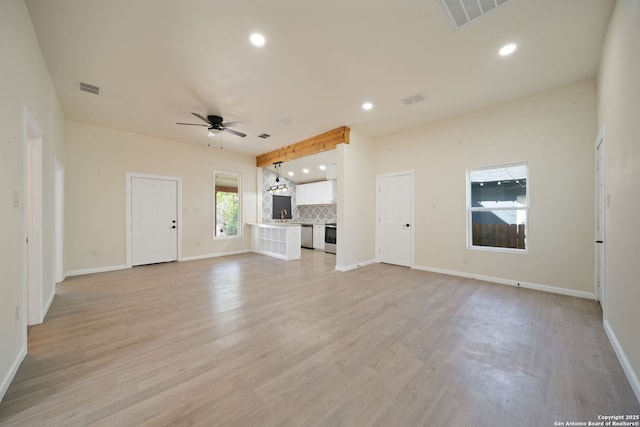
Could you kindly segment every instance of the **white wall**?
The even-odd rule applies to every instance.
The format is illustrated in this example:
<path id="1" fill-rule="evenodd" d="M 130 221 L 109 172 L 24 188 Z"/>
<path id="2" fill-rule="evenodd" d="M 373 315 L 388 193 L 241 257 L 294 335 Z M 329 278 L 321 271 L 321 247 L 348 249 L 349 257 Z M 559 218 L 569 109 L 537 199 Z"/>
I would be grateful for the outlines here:
<path id="1" fill-rule="evenodd" d="M 126 172 L 182 177 L 183 258 L 203 257 L 250 250 L 250 227 L 244 227 L 242 238 L 213 240 L 213 174 L 215 170 L 237 172 L 242 174 L 242 203 L 243 223 L 256 221 L 256 176 L 255 157 L 221 150 L 217 148 L 186 144 L 67 120 L 65 127 L 68 161 L 66 172 L 67 183 L 65 236 L 66 248 L 66 271 L 73 273 L 91 271 L 123 266 L 126 262 L 125 176 Z"/>
<path id="2" fill-rule="evenodd" d="M 640 383 L 637 378 L 640 373 L 640 310 L 638 305 L 640 301 L 640 228 L 639 224 L 640 198 L 640 43 L 640 0 L 618 0 L 612 16 L 605 41 L 598 80 L 599 104 L 599 126 L 605 128 L 605 155 L 606 191 L 611 202 L 606 211 L 606 292 L 605 323 L 613 343 L 630 378 L 636 394 L 640 401 Z"/>
<path id="3" fill-rule="evenodd" d="M 593 292 L 594 160 L 593 145 L 596 135 L 596 89 L 594 81 L 586 81 L 413 129 L 376 139 L 375 156 L 377 174 L 415 170 L 415 267 L 486 276 L 557 288 L 566 293 L 588 296 Z M 501 253 L 466 249 L 466 168 L 496 165 L 524 161 L 529 162 L 529 185 L 530 197 L 528 254 Z"/>
<path id="4" fill-rule="evenodd" d="M 23 173 L 23 108 L 27 108 L 43 133 L 43 278 L 42 307 L 46 307 L 54 294 L 53 233 L 54 157 L 64 166 L 65 160 L 63 133 L 63 116 L 31 23 L 27 9 L 23 0 L 3 0 L 0 4 L 0 55 L 2 65 L 0 69 L 0 152 L 0 222 L 2 226 L 2 245 L 0 249 L 0 398 L 2 397 L 26 350 L 26 332 L 24 292 L 23 227 L 23 200 L 24 196 Z M 13 191 L 19 192 L 19 206 L 13 207 Z M 15 321 L 15 308 L 18 307 L 20 319 Z"/>
<path id="5" fill-rule="evenodd" d="M 338 219 L 336 267 L 339 270 L 348 270 L 360 265 L 372 262 L 375 257 L 375 169 L 374 164 L 373 141 L 368 137 L 356 131 L 350 130 L 350 144 L 339 144 L 337 148 L 337 185 L 338 199 L 337 213 Z"/>

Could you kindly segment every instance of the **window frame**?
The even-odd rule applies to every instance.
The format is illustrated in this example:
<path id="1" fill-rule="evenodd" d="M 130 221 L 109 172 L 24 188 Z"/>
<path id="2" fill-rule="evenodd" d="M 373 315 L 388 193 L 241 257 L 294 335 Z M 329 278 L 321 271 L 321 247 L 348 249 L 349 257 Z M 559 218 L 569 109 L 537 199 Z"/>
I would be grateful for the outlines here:
<path id="1" fill-rule="evenodd" d="M 224 170 L 215 170 L 213 176 L 213 240 L 225 240 L 243 238 L 243 225 L 242 180 L 242 175 L 240 172 L 236 172 Z M 221 236 L 217 236 L 217 194 L 216 177 L 219 175 L 232 175 L 236 177 L 238 182 L 237 190 L 238 198 L 238 232 L 236 235 L 228 236 L 227 235 Z"/>
<path id="2" fill-rule="evenodd" d="M 530 232 L 530 167 L 527 161 L 518 162 L 487 166 L 468 168 L 466 172 L 466 227 L 467 249 L 483 251 L 522 254 L 528 253 L 531 245 Z M 522 207 L 471 207 L 472 199 L 471 176 L 472 172 L 506 168 L 519 166 L 526 166 L 526 206 Z M 501 247 L 473 245 L 473 212 L 491 212 L 493 211 L 524 211 L 526 220 L 525 223 L 525 249 Z"/>

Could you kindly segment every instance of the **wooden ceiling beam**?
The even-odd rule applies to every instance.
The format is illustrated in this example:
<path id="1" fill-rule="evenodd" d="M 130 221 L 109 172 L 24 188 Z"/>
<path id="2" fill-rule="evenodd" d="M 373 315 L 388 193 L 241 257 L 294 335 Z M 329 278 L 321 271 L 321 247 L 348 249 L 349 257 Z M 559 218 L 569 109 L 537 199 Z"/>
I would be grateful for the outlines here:
<path id="1" fill-rule="evenodd" d="M 256 156 L 256 163 L 257 167 L 261 167 L 270 166 L 277 162 L 284 162 L 307 156 L 334 149 L 340 143 L 349 143 L 350 128 L 343 126 L 305 140 Z"/>

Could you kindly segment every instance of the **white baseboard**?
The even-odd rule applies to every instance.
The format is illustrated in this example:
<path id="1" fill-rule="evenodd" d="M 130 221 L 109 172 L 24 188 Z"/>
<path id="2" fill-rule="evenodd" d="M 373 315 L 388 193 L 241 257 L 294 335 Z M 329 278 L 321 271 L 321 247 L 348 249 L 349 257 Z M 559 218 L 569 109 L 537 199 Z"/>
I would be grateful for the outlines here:
<path id="1" fill-rule="evenodd" d="M 220 257 L 234 255 L 243 254 L 251 252 L 251 250 L 239 250 L 241 251 L 236 251 L 220 253 L 202 255 L 186 257 L 182 257 L 179 261 L 189 261 Z"/>
<path id="2" fill-rule="evenodd" d="M 66 274 L 66 277 L 76 276 L 90 274 L 107 272 L 127 269 L 128 267 L 125 265 L 121 265 L 119 266 L 113 266 L 103 267 L 88 269 L 68 271 Z"/>
<path id="3" fill-rule="evenodd" d="M 640 381 L 636 373 L 630 363 L 622 347 L 608 321 L 605 318 L 603 322 L 604 329 L 623 369 L 632 388 L 638 401 L 640 402 Z"/>
<path id="4" fill-rule="evenodd" d="M 343 266 L 336 266 L 335 268 L 337 271 L 344 272 L 350 271 L 359 268 L 376 263 L 376 259 L 370 259 L 372 260 L 368 260 L 354 264 L 347 266 L 341 267 Z"/>
<path id="5" fill-rule="evenodd" d="M 3 399 L 9 387 L 19 368 L 27 353 L 26 345 L 21 348 L 21 349 L 17 357 L 13 363 L 9 371 L 5 376 L 0 384 L 0 402 Z"/>
<path id="6" fill-rule="evenodd" d="M 559 294 L 571 296 L 588 299 L 595 299 L 595 294 L 591 292 L 585 292 L 568 289 L 533 283 L 495 277 L 456 271 L 416 265 L 412 268 L 419 270 L 432 272 L 449 275 L 468 278 L 502 284 L 519 287 L 542 291 Z"/>

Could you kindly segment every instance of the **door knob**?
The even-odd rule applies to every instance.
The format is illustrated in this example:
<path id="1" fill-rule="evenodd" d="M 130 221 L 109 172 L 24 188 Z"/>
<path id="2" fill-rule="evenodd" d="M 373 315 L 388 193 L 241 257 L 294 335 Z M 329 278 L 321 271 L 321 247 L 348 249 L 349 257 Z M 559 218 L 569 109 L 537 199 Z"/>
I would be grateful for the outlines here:
<path id="1" fill-rule="evenodd" d="M 176 226 L 174 225 L 170 228 L 172 229 L 176 229 Z"/>
<path id="2" fill-rule="evenodd" d="M 406 224 L 405 227 L 408 227 L 406 228 L 410 227 L 410 224 Z"/>

